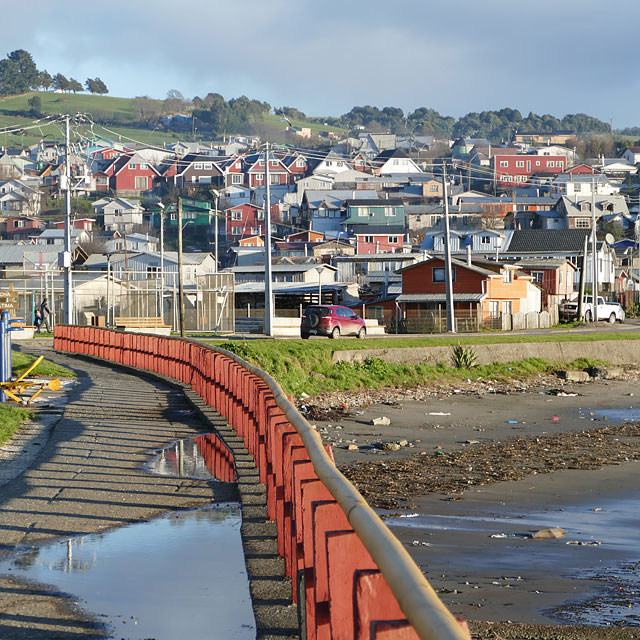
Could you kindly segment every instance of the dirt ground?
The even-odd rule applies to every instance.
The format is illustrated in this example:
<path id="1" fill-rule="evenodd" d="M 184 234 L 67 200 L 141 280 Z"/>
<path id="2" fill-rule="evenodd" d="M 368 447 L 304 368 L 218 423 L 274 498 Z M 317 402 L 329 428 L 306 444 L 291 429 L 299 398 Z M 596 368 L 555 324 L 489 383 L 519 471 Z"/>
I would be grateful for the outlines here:
<path id="1" fill-rule="evenodd" d="M 337 465 L 380 512 L 452 611 L 471 621 L 474 636 L 485 638 L 640 638 L 640 582 L 637 570 L 640 554 L 637 538 L 640 513 L 634 506 L 640 484 L 640 408 L 637 370 L 628 370 L 615 380 L 593 379 L 584 383 L 567 383 L 554 376 L 513 384 L 469 380 L 466 384 L 409 390 L 397 389 L 330 394 L 300 400 L 298 405 L 326 442 L 333 444 Z M 531 533 L 552 526 L 566 529 L 562 539 L 534 540 Z"/>

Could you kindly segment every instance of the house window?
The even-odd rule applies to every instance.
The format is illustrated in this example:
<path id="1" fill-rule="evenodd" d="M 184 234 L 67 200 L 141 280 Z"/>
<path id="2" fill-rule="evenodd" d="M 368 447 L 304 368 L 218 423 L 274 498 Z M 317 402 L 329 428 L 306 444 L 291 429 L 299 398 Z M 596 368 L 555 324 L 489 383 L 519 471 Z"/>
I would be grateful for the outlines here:
<path id="1" fill-rule="evenodd" d="M 369 215 L 369 207 L 359 207 L 358 210 L 358 216 L 361 217 L 368 217 Z"/>
<path id="2" fill-rule="evenodd" d="M 231 179 L 232 184 L 241 184 L 242 182 L 242 178 L 243 178 L 242 174 L 232 174 L 232 181 Z"/>
<path id="3" fill-rule="evenodd" d="M 500 161 L 500 167 L 508 167 L 508 161 Z"/>
<path id="4" fill-rule="evenodd" d="M 432 282 L 445 282 L 446 275 L 446 271 L 444 267 L 432 267 Z M 452 281 L 455 282 L 456 278 L 456 268 L 452 266 Z"/>
<path id="5" fill-rule="evenodd" d="M 489 304 L 489 317 L 493 319 L 498 318 L 499 318 L 500 315 L 499 310 L 499 301 L 490 301 Z"/>
<path id="6" fill-rule="evenodd" d="M 482 237 L 481 235 L 481 244 L 489 244 L 491 239 L 491 237 L 487 235 L 483 235 Z"/>
<path id="7" fill-rule="evenodd" d="M 263 181 L 264 179 L 264 173 L 256 173 L 255 176 L 257 181 Z"/>
<path id="8" fill-rule="evenodd" d="M 206 163 L 204 163 L 203 166 L 204 170 L 212 170 L 213 166 L 212 163 L 208 162 Z"/>
<path id="9" fill-rule="evenodd" d="M 398 244 L 399 242 L 399 236 L 389 236 L 388 239 L 388 243 L 391 244 Z"/>
<path id="10" fill-rule="evenodd" d="M 149 167 L 150 166 L 146 163 L 141 163 L 140 165 L 140 169 L 143 170 L 147 170 Z"/>
<path id="11" fill-rule="evenodd" d="M 128 164 L 128 169 L 132 170 L 136 170 L 137 169 L 137 165 L 135 163 L 132 163 Z"/>
<path id="12" fill-rule="evenodd" d="M 439 190 L 439 185 L 437 184 L 431 184 L 429 187 L 429 191 L 435 193 L 437 193 Z"/>
<path id="13" fill-rule="evenodd" d="M 194 163 L 194 169 L 197 170 L 202 170 L 203 168 L 203 163 L 201 162 L 198 162 Z"/>
<path id="14" fill-rule="evenodd" d="M 511 269 L 506 269 L 503 273 L 503 283 L 507 283 L 508 284 L 513 282 L 513 273 Z"/>
<path id="15" fill-rule="evenodd" d="M 371 243 L 371 245 L 374 241 L 374 236 L 363 236 L 363 242 L 366 243 Z"/>
<path id="16" fill-rule="evenodd" d="M 582 191 L 582 185 L 580 184 L 574 184 L 573 186 L 574 192 L 576 192 L 577 193 Z"/>
<path id="17" fill-rule="evenodd" d="M 542 284 L 544 280 L 544 272 L 542 271 L 532 271 L 531 273 L 532 279 L 532 281 L 536 284 Z"/>
<path id="18" fill-rule="evenodd" d="M 397 215 L 396 214 L 396 209 L 393 207 L 385 207 L 384 212 L 385 210 L 385 216 L 389 217 Z"/>
<path id="19" fill-rule="evenodd" d="M 260 233 L 260 227 L 253 226 L 252 228 L 251 226 L 251 234 L 254 235 L 259 235 Z"/>
<path id="20" fill-rule="evenodd" d="M 155 279 L 157 278 L 160 271 L 160 268 L 157 266 L 147 266 L 147 278 L 150 279 Z"/>
<path id="21" fill-rule="evenodd" d="M 233 226 L 231 232 L 232 230 L 232 235 L 242 235 L 242 227 L 240 226 Z"/>
<path id="22" fill-rule="evenodd" d="M 242 211 L 232 211 L 231 214 L 231 220 L 242 220 Z"/>
<path id="23" fill-rule="evenodd" d="M 332 166 L 332 161 L 325 161 L 326 166 Z"/>
<path id="24" fill-rule="evenodd" d="M 555 167 L 555 161 L 547 161 L 546 165 L 548 168 L 551 167 Z"/>
<path id="25" fill-rule="evenodd" d="M 540 161 L 536 161 L 536 166 L 540 166 Z"/>
<path id="26" fill-rule="evenodd" d="M 135 189 L 138 190 L 147 190 L 148 188 L 148 177 L 146 176 L 136 176 L 135 179 Z"/>
<path id="27" fill-rule="evenodd" d="M 173 213 L 171 214 L 170 215 L 170 220 L 176 220 L 177 218 L 177 214 Z"/>
<path id="28" fill-rule="evenodd" d="M 280 183 L 280 175 L 278 174 L 270 174 L 270 184 L 273 185 L 279 185 Z"/>
<path id="29" fill-rule="evenodd" d="M 516 167 L 521 168 L 525 167 L 524 166 L 524 161 L 520 160 L 518 161 L 516 161 Z"/>
<path id="30" fill-rule="evenodd" d="M 575 223 L 575 227 L 578 228 L 590 228 L 591 224 L 590 223 L 590 219 L 588 218 L 576 218 Z"/>
<path id="31" fill-rule="evenodd" d="M 261 210 L 256 212 L 256 219 L 259 220 L 264 220 L 264 211 Z"/>
<path id="32" fill-rule="evenodd" d="M 512 301 L 503 301 L 502 306 L 502 310 L 503 314 L 512 314 L 512 310 L 513 304 L 512 306 Z"/>
<path id="33" fill-rule="evenodd" d="M 300 168 L 304 168 L 305 164 L 305 163 L 304 159 L 300 158 L 296 161 L 296 167 Z"/>

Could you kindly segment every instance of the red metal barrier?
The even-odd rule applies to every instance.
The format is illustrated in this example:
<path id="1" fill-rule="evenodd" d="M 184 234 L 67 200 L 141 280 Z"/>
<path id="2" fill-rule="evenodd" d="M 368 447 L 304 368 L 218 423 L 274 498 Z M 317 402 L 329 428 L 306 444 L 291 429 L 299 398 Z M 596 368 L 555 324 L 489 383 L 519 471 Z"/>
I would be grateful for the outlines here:
<path id="1" fill-rule="evenodd" d="M 188 384 L 232 425 L 255 460 L 261 482 L 265 482 L 268 518 L 276 521 L 278 552 L 284 558 L 286 574 L 292 578 L 292 596 L 294 600 L 303 599 L 300 609 L 308 640 L 328 638 L 414 640 L 420 636 L 409 623 L 388 583 L 329 488 L 319 478 L 301 435 L 287 418 L 271 386 L 250 367 L 230 354 L 184 340 L 86 327 L 57 325 L 54 332 L 55 350 L 92 355 L 133 367 L 157 372 Z M 208 466 L 216 478 L 232 481 L 236 479 L 231 452 L 214 436 L 202 436 L 197 440 Z M 450 625 L 448 618 L 443 625 L 423 633 L 424 638 L 465 638 L 466 634 Z"/>

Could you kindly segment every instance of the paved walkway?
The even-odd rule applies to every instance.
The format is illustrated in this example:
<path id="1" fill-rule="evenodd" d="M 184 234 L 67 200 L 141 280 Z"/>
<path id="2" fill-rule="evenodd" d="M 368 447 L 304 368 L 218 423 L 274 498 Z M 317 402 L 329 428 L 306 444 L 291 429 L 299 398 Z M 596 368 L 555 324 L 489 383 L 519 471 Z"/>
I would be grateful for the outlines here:
<path id="1" fill-rule="evenodd" d="M 152 476 L 142 470 L 151 450 L 163 447 L 175 440 L 212 430 L 210 425 L 189 403 L 184 390 L 155 378 L 140 375 L 83 358 L 58 354 L 42 341 L 33 341 L 22 348 L 32 353 L 42 352 L 48 358 L 73 370 L 78 376 L 63 414 L 33 462 L 21 475 L 0 487 L 0 555 L 7 555 L 17 544 L 29 544 L 77 534 L 88 534 L 150 518 L 162 512 L 179 508 L 194 507 L 213 500 L 238 500 L 238 492 L 234 486 L 214 485 L 195 480 Z M 35 589 L 4 579 L 0 584 L 0 639 L 96 638 L 100 634 L 93 622 L 71 610 L 66 599 L 45 589 Z M 243 506 L 243 529 L 252 528 Z M 225 427 L 218 416 L 219 427 Z"/>

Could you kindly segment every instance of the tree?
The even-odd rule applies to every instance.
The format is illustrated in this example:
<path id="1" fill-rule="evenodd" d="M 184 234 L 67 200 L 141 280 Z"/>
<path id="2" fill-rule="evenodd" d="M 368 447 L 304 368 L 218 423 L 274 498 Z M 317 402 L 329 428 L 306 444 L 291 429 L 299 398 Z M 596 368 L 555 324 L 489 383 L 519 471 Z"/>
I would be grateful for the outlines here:
<path id="1" fill-rule="evenodd" d="M 53 84 L 53 77 L 45 70 L 39 73 L 38 85 L 46 91 L 50 89 Z"/>
<path id="2" fill-rule="evenodd" d="M 17 64 L 23 82 L 27 89 L 34 89 L 38 87 L 39 73 L 31 54 L 25 50 L 21 49 L 12 52 L 6 57 Z"/>
<path id="3" fill-rule="evenodd" d="M 28 104 L 31 110 L 32 115 L 36 117 L 40 116 L 41 112 L 42 102 L 40 96 L 34 95 L 28 100 Z"/>
<path id="4" fill-rule="evenodd" d="M 74 94 L 78 92 L 79 91 L 83 91 L 83 87 L 81 83 L 77 80 L 73 78 L 69 78 L 69 83 L 68 90 L 75 92 L 74 93 Z"/>
<path id="5" fill-rule="evenodd" d="M 53 85 L 56 90 L 63 91 L 68 91 L 70 82 L 63 74 L 59 73 L 54 76 L 53 81 Z"/>
<path id="6" fill-rule="evenodd" d="M 172 89 L 167 92 L 167 100 L 176 100 L 182 102 L 186 101 L 185 100 L 183 95 L 180 91 L 175 89 Z"/>
<path id="7" fill-rule="evenodd" d="M 11 95 L 26 92 L 29 86 L 25 83 L 18 66 L 14 61 L 8 59 L 0 60 L 0 95 Z"/>
<path id="8" fill-rule="evenodd" d="M 107 86 L 98 76 L 94 80 L 97 89 L 96 94 L 97 92 L 100 96 L 101 95 L 109 93 Z"/>
<path id="9" fill-rule="evenodd" d="M 96 94 L 98 92 L 97 90 L 97 86 L 95 80 L 88 78 L 85 83 L 86 90 L 88 91 L 92 94 Z"/>

